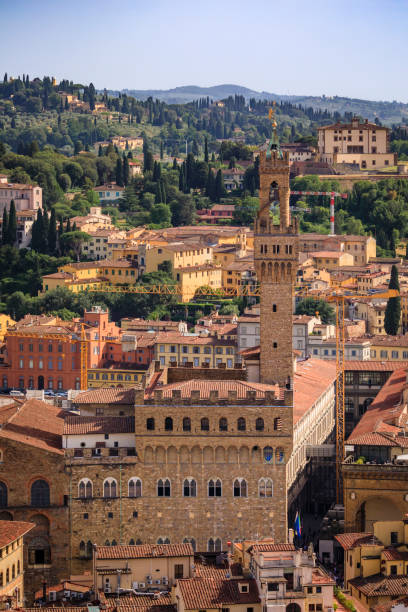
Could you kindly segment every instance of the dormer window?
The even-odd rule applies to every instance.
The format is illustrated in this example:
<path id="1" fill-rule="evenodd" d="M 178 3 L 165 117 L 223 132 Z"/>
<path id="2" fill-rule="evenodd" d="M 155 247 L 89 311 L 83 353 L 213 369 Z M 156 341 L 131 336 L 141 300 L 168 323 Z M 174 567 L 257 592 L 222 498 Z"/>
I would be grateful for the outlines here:
<path id="1" fill-rule="evenodd" d="M 239 583 L 239 591 L 242 593 L 248 593 L 249 591 L 249 584 L 247 583 Z"/>

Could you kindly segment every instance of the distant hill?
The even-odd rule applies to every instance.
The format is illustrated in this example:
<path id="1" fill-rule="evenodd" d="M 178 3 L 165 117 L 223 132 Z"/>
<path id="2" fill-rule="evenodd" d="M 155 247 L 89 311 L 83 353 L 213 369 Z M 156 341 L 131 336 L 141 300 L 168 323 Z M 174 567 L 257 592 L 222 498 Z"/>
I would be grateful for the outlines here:
<path id="1" fill-rule="evenodd" d="M 351 112 L 373 121 L 376 117 L 384 123 L 390 125 L 394 123 L 408 122 L 408 104 L 395 101 L 374 101 L 335 96 L 331 97 L 324 96 L 282 95 L 268 92 L 258 92 L 242 86 L 231 84 L 222 84 L 217 86 L 203 87 L 191 85 L 165 90 L 145 90 L 125 89 L 120 92 L 111 90 L 107 92 L 111 95 L 117 95 L 122 92 L 141 100 L 145 100 L 150 97 L 172 104 L 184 104 L 207 96 L 214 100 L 221 100 L 233 95 L 242 95 L 247 99 L 286 101 L 306 107 L 340 113 Z"/>

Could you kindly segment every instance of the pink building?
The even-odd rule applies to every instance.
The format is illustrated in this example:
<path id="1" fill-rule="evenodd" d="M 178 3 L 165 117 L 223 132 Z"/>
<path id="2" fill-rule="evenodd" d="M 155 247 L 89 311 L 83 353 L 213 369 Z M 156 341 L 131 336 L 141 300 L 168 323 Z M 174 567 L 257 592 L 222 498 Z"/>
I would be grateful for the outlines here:
<path id="1" fill-rule="evenodd" d="M 2 214 L 5 207 L 9 210 L 12 199 L 14 201 L 17 212 L 28 211 L 36 211 L 40 208 L 42 208 L 42 187 L 27 184 L 9 183 L 6 175 L 0 175 L 0 214 Z"/>

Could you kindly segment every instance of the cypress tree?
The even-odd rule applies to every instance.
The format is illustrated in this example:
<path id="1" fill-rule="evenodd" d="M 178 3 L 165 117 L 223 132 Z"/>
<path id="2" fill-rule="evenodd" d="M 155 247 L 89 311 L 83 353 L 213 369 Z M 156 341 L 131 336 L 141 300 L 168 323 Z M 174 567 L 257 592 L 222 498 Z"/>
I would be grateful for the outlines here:
<path id="1" fill-rule="evenodd" d="M 77 226 L 75 220 L 72 227 L 72 232 L 78 231 L 77 230 Z"/>
<path id="2" fill-rule="evenodd" d="M 160 159 L 163 160 L 164 154 L 163 142 L 161 140 L 160 145 Z"/>
<path id="3" fill-rule="evenodd" d="M 179 169 L 179 189 L 180 191 L 184 191 L 184 186 L 185 188 L 184 181 L 184 165 L 182 164 Z"/>
<path id="4" fill-rule="evenodd" d="M 165 203 L 167 202 L 167 197 L 165 184 L 163 180 L 163 179 L 160 180 L 161 186 L 162 202 Z"/>
<path id="5" fill-rule="evenodd" d="M 51 255 L 55 255 L 57 244 L 57 232 L 56 217 L 55 210 L 56 209 L 52 208 L 48 232 L 48 250 Z"/>
<path id="6" fill-rule="evenodd" d="M 2 231 L 2 243 L 3 245 L 7 243 L 8 231 L 8 215 L 6 207 L 5 207 L 3 212 Z"/>
<path id="7" fill-rule="evenodd" d="M 215 183 L 215 197 L 214 199 L 218 202 L 220 202 L 221 197 L 225 194 L 225 190 L 223 177 L 221 169 L 219 169 L 216 176 Z"/>
<path id="8" fill-rule="evenodd" d="M 71 226 L 70 219 L 68 218 L 66 226 L 66 230 L 65 230 L 67 233 L 71 231 Z"/>
<path id="9" fill-rule="evenodd" d="M 208 141 L 207 137 L 205 137 L 205 141 L 204 156 L 204 160 L 207 164 L 209 160 L 208 155 Z"/>
<path id="10" fill-rule="evenodd" d="M 122 164 L 120 158 L 118 158 L 116 164 L 115 174 L 116 184 L 120 186 L 123 186 L 123 177 Z"/>
<path id="11" fill-rule="evenodd" d="M 125 186 L 127 186 L 129 182 L 129 164 L 128 157 L 125 155 L 123 158 L 123 182 Z"/>
<path id="12" fill-rule="evenodd" d="M 213 201 L 215 197 L 215 179 L 214 174 L 212 168 L 209 168 L 208 172 L 205 195 L 208 197 Z"/>
<path id="13" fill-rule="evenodd" d="M 99 145 L 98 152 L 98 157 L 102 157 L 103 156 L 103 152 L 102 145 Z"/>
<path id="14" fill-rule="evenodd" d="M 178 158 L 174 157 L 173 162 L 173 169 L 176 170 L 178 169 L 178 166 L 177 159 Z"/>
<path id="15" fill-rule="evenodd" d="M 161 187 L 161 183 L 157 181 L 156 190 L 155 203 L 162 203 L 163 201 Z"/>
<path id="16" fill-rule="evenodd" d="M 48 253 L 48 239 L 50 220 L 48 215 L 46 211 L 43 212 L 43 218 L 42 241 L 42 245 L 40 250 L 44 253 Z"/>
<path id="17" fill-rule="evenodd" d="M 385 332 L 389 335 L 397 335 L 399 330 L 401 311 L 401 300 L 400 296 L 388 298 L 385 314 L 384 323 Z M 395 289 L 399 291 L 400 287 L 399 288 L 398 270 L 396 265 L 392 265 L 391 274 L 389 285 L 389 289 Z"/>
<path id="18" fill-rule="evenodd" d="M 9 217 L 8 224 L 8 230 L 7 234 L 8 238 L 8 244 L 15 245 L 17 238 L 17 227 L 16 210 L 14 200 L 11 200 Z"/>

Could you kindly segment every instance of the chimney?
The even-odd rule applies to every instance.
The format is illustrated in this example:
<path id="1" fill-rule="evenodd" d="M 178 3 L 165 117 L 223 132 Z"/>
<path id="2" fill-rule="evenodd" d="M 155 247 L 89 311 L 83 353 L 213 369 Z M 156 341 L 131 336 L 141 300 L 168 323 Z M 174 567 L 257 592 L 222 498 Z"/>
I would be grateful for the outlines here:
<path id="1" fill-rule="evenodd" d="M 251 402 L 255 402 L 256 400 L 256 391 L 252 390 L 247 390 L 246 393 L 246 399 Z"/>
<path id="2" fill-rule="evenodd" d="M 179 389 L 173 389 L 171 393 L 172 400 L 173 399 L 181 399 L 181 390 Z"/>
<path id="3" fill-rule="evenodd" d="M 200 399 L 200 390 L 191 390 L 190 397 L 192 402 L 193 401 L 199 401 Z"/>
<path id="4" fill-rule="evenodd" d="M 236 402 L 237 400 L 237 391 L 235 390 L 229 390 L 228 393 L 228 401 L 231 402 Z"/>

